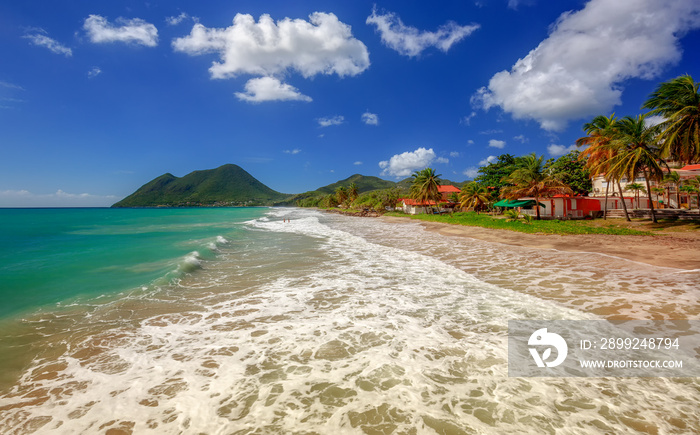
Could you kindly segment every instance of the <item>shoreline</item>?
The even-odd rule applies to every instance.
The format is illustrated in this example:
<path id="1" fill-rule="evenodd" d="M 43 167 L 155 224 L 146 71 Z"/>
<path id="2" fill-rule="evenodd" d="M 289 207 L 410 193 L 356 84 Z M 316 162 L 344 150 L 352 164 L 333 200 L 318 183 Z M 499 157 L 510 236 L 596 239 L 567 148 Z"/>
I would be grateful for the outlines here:
<path id="1" fill-rule="evenodd" d="M 593 253 L 615 257 L 646 264 L 689 271 L 700 270 L 700 234 L 692 233 L 666 233 L 662 235 L 609 235 L 597 234 L 575 235 L 530 234 L 504 230 L 435 222 L 417 221 L 428 231 L 448 236 L 465 237 L 488 242 L 539 249 L 556 250 L 560 251 Z M 404 223 L 413 221 L 407 217 L 381 216 L 382 221 L 393 223 Z"/>

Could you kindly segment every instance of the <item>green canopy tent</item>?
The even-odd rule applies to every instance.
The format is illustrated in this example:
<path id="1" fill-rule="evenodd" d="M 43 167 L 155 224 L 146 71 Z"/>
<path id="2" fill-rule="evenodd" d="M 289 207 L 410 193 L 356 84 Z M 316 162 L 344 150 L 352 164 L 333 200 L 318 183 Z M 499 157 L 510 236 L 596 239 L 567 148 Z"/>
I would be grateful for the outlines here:
<path id="1" fill-rule="evenodd" d="M 495 207 L 504 207 L 508 208 L 521 207 L 525 207 L 534 206 L 537 202 L 534 200 L 512 200 L 504 199 L 499 201 L 494 204 Z M 539 205 L 546 208 L 546 205 L 540 202 Z"/>

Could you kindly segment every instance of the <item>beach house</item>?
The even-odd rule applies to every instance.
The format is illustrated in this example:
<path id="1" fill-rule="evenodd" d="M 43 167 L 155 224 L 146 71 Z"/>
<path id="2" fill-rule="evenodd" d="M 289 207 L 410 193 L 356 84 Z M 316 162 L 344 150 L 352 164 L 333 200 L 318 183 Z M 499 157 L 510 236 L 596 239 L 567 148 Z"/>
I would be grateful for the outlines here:
<path id="1" fill-rule="evenodd" d="M 451 195 L 460 193 L 460 189 L 452 185 L 438 185 L 438 191 L 441 196 L 441 200 L 438 204 L 434 201 L 420 201 L 409 198 L 399 198 L 397 208 L 401 208 L 405 214 L 415 214 L 428 213 L 431 209 L 441 212 L 454 208 L 456 204 L 455 202 L 451 200 Z"/>

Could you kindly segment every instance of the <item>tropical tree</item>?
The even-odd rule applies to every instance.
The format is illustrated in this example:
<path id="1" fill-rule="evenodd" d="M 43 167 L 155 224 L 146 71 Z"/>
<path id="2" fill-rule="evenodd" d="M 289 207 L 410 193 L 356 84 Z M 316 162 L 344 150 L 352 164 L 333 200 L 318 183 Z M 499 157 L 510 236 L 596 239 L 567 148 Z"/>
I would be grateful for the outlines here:
<path id="1" fill-rule="evenodd" d="M 336 188 L 335 192 L 337 201 L 339 204 L 343 204 L 348 198 L 348 193 L 346 188 L 342 186 L 337 188 Z"/>
<path id="2" fill-rule="evenodd" d="M 586 162 L 580 158 L 580 150 L 574 150 L 560 157 L 552 162 L 547 164 L 547 168 L 551 168 L 552 172 L 561 174 L 561 180 L 574 191 L 574 194 L 584 196 L 588 194 L 592 189 L 591 174 L 586 166 Z"/>
<path id="3" fill-rule="evenodd" d="M 662 130 L 661 135 L 662 144 L 661 149 L 661 155 L 665 158 L 677 159 L 682 162 L 690 163 L 700 161 L 700 83 L 695 82 L 690 75 L 684 75 L 660 84 L 657 88 L 649 97 L 642 107 L 650 110 L 649 115 L 661 115 L 665 120 L 660 124 Z"/>
<path id="4" fill-rule="evenodd" d="M 482 208 L 490 201 L 490 196 L 487 187 L 476 182 L 473 181 L 466 184 L 462 187 L 459 197 L 460 207 L 467 209 L 472 209 L 478 212 Z"/>
<path id="5" fill-rule="evenodd" d="M 607 219 L 607 208 L 609 192 L 611 183 L 616 182 L 621 196 L 624 213 L 627 221 L 631 221 L 624 199 L 622 196 L 622 190 L 619 179 L 614 179 L 608 169 L 608 162 L 615 155 L 615 151 L 608 146 L 610 142 L 616 133 L 616 119 L 613 113 L 608 117 L 600 115 L 595 117 L 591 122 L 584 124 L 583 128 L 587 136 L 580 138 L 575 142 L 578 147 L 585 146 L 587 147 L 580 153 L 579 158 L 585 160 L 585 166 L 589 170 L 592 177 L 597 176 L 603 176 L 606 183 L 605 200 L 603 218 Z"/>
<path id="6" fill-rule="evenodd" d="M 651 190 L 655 195 L 658 203 L 658 199 L 659 195 L 662 195 L 662 197 L 665 193 L 665 189 L 662 187 L 652 187 Z"/>
<path id="7" fill-rule="evenodd" d="M 620 178 L 625 177 L 633 181 L 639 174 L 643 174 L 646 184 L 646 190 L 649 199 L 652 222 L 657 223 L 656 216 L 651 196 L 650 180 L 661 180 L 664 173 L 660 163 L 659 151 L 656 146 L 658 139 L 659 127 L 647 125 L 645 121 L 646 114 L 635 117 L 626 116 L 618 122 L 615 134 L 607 146 L 616 152 L 614 156 L 608 161 L 607 165 L 612 177 Z"/>
<path id="8" fill-rule="evenodd" d="M 637 203 L 637 208 L 640 208 L 640 200 L 639 193 L 640 191 L 644 193 L 646 193 L 646 191 L 644 187 L 645 186 L 640 183 L 635 183 L 629 183 L 625 186 L 625 190 L 632 191 L 634 192 L 636 201 Z"/>
<path id="9" fill-rule="evenodd" d="M 335 195 L 330 194 L 326 196 L 321 200 L 321 203 L 324 207 L 329 208 L 335 207 L 338 204 L 337 199 Z"/>
<path id="10" fill-rule="evenodd" d="M 348 186 L 347 191 L 348 198 L 351 202 L 354 201 L 358 196 L 358 189 L 356 183 L 352 183 Z"/>
<path id="11" fill-rule="evenodd" d="M 430 201 L 434 201 L 436 205 L 441 200 L 441 195 L 438 189 L 441 183 L 440 178 L 441 174 L 436 174 L 434 169 L 430 168 L 426 168 L 422 170 L 414 172 L 411 183 L 410 192 L 411 198 L 423 203 L 429 204 Z"/>
<path id="12" fill-rule="evenodd" d="M 677 208 L 680 208 L 680 186 L 681 182 L 679 173 L 675 171 L 669 171 L 662 179 L 662 181 L 666 187 L 668 193 L 669 201 L 670 206 L 670 185 L 675 187 L 676 194 Z"/>
<path id="13" fill-rule="evenodd" d="M 510 199 L 516 199 L 523 196 L 534 197 L 536 202 L 535 206 L 536 214 L 536 219 L 540 221 L 540 211 L 539 202 L 540 198 L 551 196 L 555 194 L 573 194 L 572 190 L 550 171 L 545 169 L 543 156 L 537 157 L 535 153 L 523 157 L 524 166 L 515 170 L 506 180 L 511 186 L 504 187 L 501 191 L 503 197 Z"/>

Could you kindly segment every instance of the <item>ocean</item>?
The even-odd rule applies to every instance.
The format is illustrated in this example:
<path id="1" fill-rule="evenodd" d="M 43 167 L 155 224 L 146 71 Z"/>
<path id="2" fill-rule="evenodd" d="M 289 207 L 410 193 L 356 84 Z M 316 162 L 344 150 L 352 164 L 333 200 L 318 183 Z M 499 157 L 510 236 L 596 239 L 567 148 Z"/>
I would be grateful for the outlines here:
<path id="1" fill-rule="evenodd" d="M 437 234 L 414 222 L 397 223 L 290 208 L 218 208 L 214 209 L 60 209 L 0 210 L 0 433 L 305 434 L 366 434 L 691 433 L 700 431 L 700 381 L 696 378 L 517 378 L 508 376 L 507 326 L 510 319 L 700 319 L 699 272 L 656 267 L 602 255 L 529 249 Z"/>

